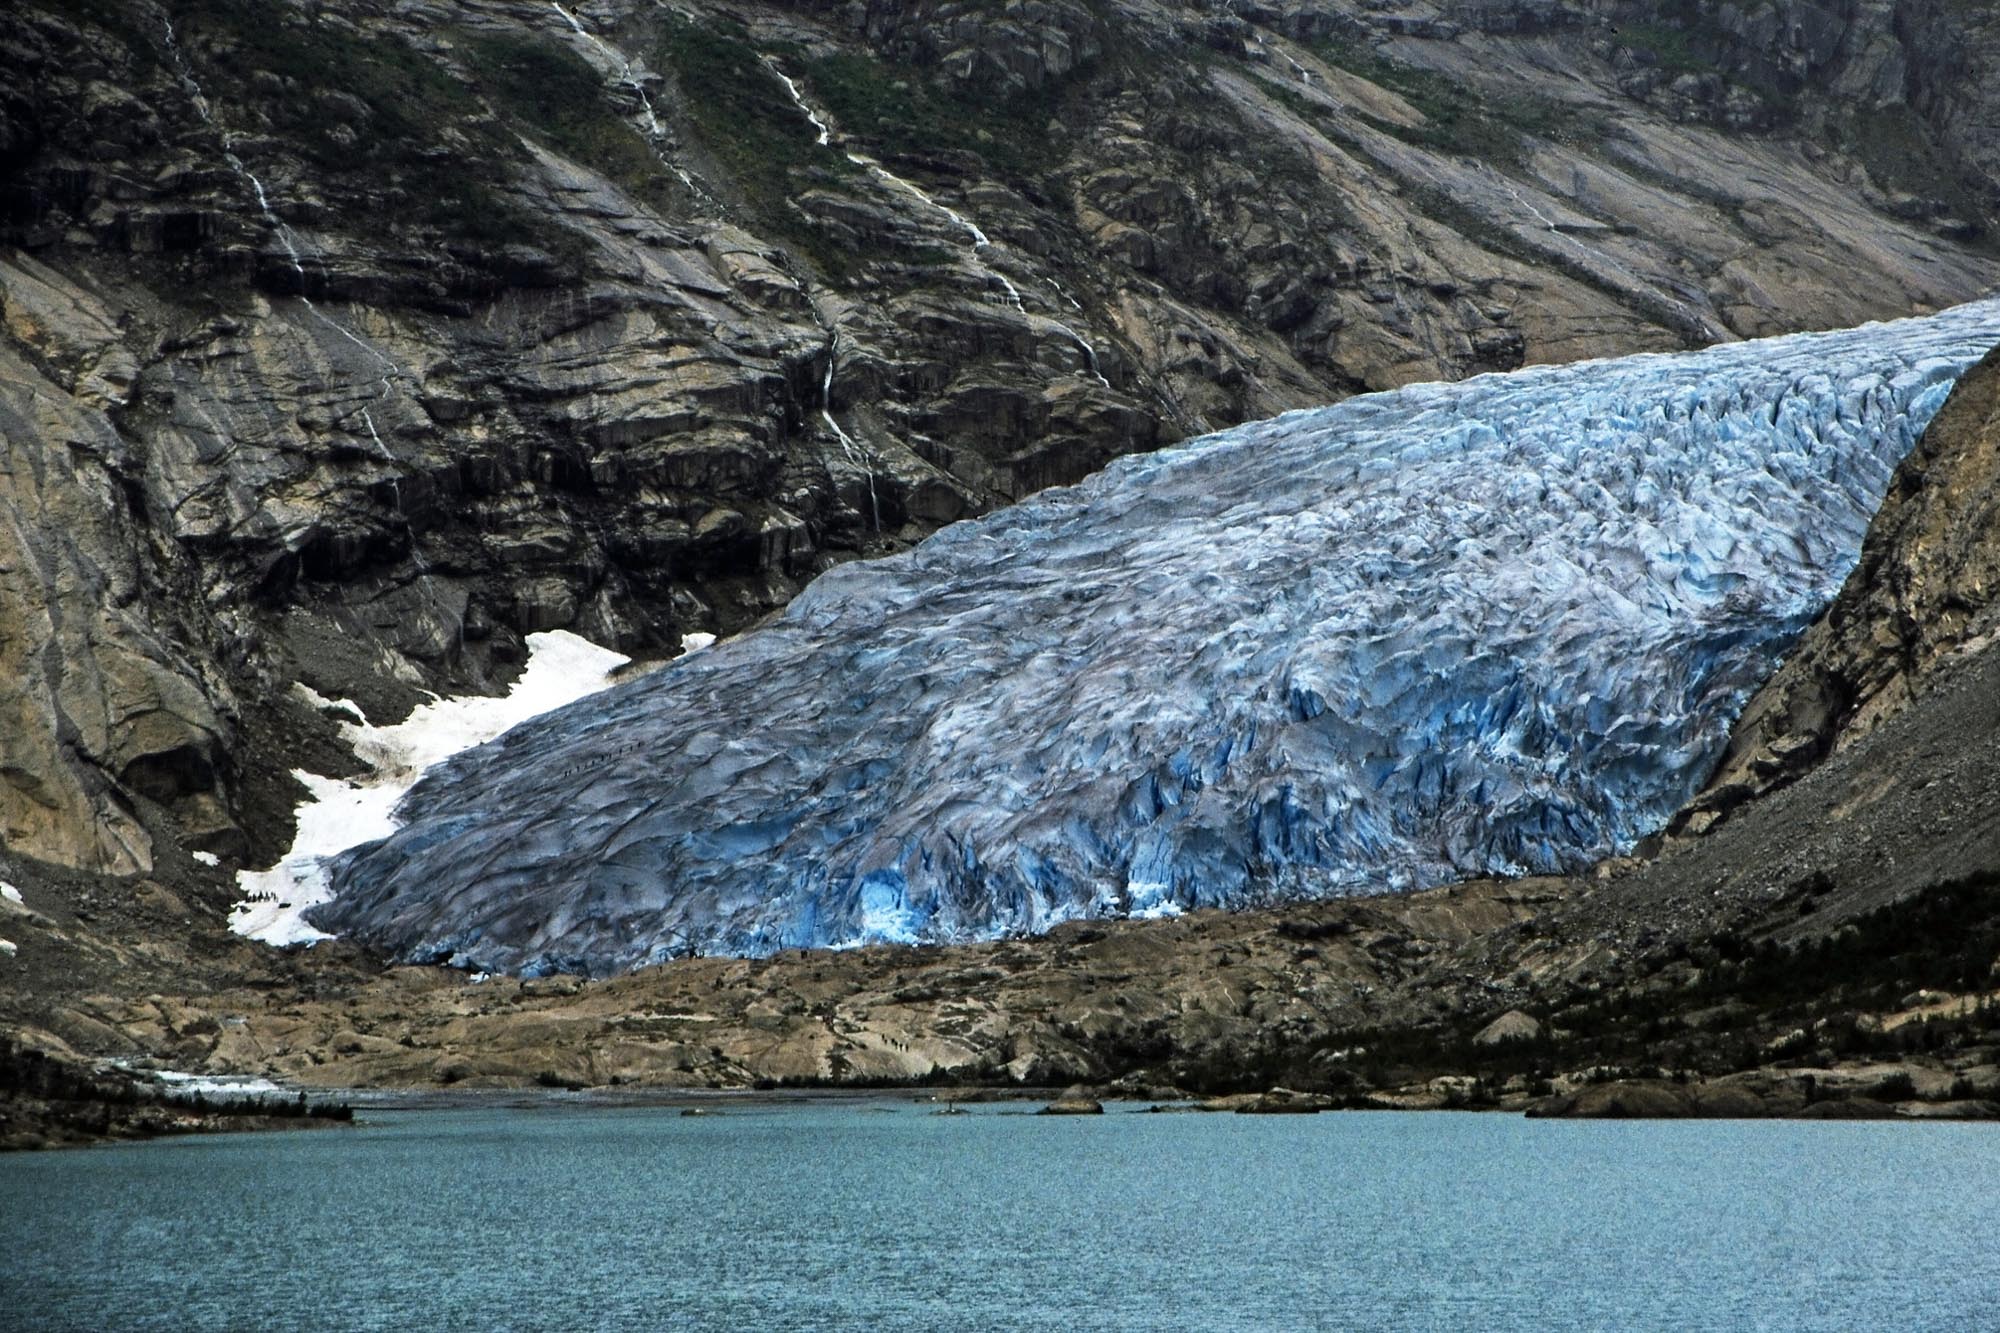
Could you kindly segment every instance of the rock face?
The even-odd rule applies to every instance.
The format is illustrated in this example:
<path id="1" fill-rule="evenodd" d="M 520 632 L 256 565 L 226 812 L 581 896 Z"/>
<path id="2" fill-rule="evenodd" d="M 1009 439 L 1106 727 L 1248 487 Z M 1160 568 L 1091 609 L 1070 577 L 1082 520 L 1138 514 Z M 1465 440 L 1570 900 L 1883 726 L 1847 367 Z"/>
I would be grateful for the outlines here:
<path id="1" fill-rule="evenodd" d="M 343 1107 L 309 1107 L 298 1103 L 257 1098 L 176 1098 L 168 1091 L 121 1070 L 94 1069 L 0 1037 L 0 1153 L 120 1139 L 143 1139 L 165 1135 L 322 1126 L 351 1121 L 351 1112 Z"/>
<path id="2" fill-rule="evenodd" d="M 1144 458 L 936 536 L 912 552 L 824 576 L 775 622 L 453 759 L 411 793 L 399 833 L 346 859 L 313 923 L 413 959 L 498 971 L 605 973 L 691 952 L 749 953 L 884 940 L 946 942 L 1041 931 L 1071 917 L 1142 916 L 1432 884 L 1467 876 L 1572 871 L 1658 830 L 1712 762 L 1743 699 L 1840 585 L 1889 476 L 1964 368 L 2000 340 L 2000 303 L 1985 302 L 1919 321 L 1408 389 L 1238 429 Z"/>
<path id="3" fill-rule="evenodd" d="M 133 814 L 127 791 L 165 798 L 207 787 L 219 762 L 223 729 L 213 695 L 191 663 L 175 654 L 150 615 L 159 592 L 142 560 L 143 541 L 119 482 L 130 452 L 106 421 L 63 394 L 33 392 L 38 375 L 12 345 L 0 346 L 0 429 L 7 441 L 0 474 L 0 733 L 7 737 L 0 759 L 0 842 L 62 861 L 127 873 L 151 869 L 151 838 Z M 72 383 L 102 404 L 130 389 L 131 364 L 103 307 L 39 267 L 6 269 L 3 290 L 10 327 L 72 363 Z"/>
<path id="4" fill-rule="evenodd" d="M 428 689 L 491 691 L 518 668 L 524 634 L 564 626 L 622 651 L 666 655 L 687 632 L 741 629 L 838 561 L 905 546 L 940 526 L 1180 437 L 1415 380 L 1893 316 L 1971 298 L 2000 275 L 1977 230 L 1993 198 L 1993 22 L 1946 0 L 1686 8 L 1670 32 L 1635 5 L 1540 3 L 1192 7 L 1159 3 L 777 5 L 256 3 L 24 2 L 0 13 L 0 513 L 0 833 L 11 852 L 82 869 L 138 872 L 171 846 L 260 861 L 282 842 L 284 771 L 325 744 L 326 726 L 286 691 L 294 681 L 392 718 Z"/>
<path id="5" fill-rule="evenodd" d="M 1692 806 L 1686 822 L 1711 820 L 1744 800 L 1795 779 L 1831 754 L 1861 738 L 1924 694 L 1941 665 L 1987 648 L 2000 632 L 2000 351 L 1972 372 L 1898 472 L 1863 548 L 1860 562 L 1823 620 L 1811 627 L 1798 649 L 1750 703 L 1708 792 Z"/>

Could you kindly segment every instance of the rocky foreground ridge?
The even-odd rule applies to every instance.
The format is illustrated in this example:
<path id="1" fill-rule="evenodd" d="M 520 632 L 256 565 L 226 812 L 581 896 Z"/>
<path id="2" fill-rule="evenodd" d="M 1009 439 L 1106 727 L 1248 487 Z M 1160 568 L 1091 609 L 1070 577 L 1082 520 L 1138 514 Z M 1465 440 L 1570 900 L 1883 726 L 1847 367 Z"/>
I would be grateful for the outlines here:
<path id="1" fill-rule="evenodd" d="M 1965 300 L 1994 285 L 1996 22 L 1984 7 L 1931 0 L 1654 4 L 1597 0 L 1181 5 L 1143 0 L 853 4 L 463 3 L 27 0 L 0 13 L 0 829 L 13 878 L 63 885 L 62 870 L 128 877 L 103 893 L 129 908 L 166 882 L 206 921 L 237 865 L 269 862 L 286 837 L 295 764 L 331 773 L 347 761 L 294 682 L 392 719 L 425 689 L 490 691 L 518 668 L 524 634 L 558 626 L 643 657 L 760 618 L 833 562 L 900 547 L 943 525 L 1184 435 L 1410 381 L 1899 315 Z"/>
<path id="2" fill-rule="evenodd" d="M 1642 858 L 1603 864 L 1584 877 L 1470 882 L 1422 893 L 1154 922 L 1070 923 L 1042 938 L 949 949 L 894 947 L 678 962 L 609 981 L 473 979 L 438 968 L 388 968 L 341 943 L 283 956 L 191 926 L 195 911 L 159 884 L 129 903 L 44 891 L 0 915 L 21 944 L 5 1017 L 51 1050 L 145 1057 L 188 1068 L 275 1075 L 318 1086 L 1089 1085 L 1133 1095 L 1294 1091 L 1275 1105 L 1526 1106 L 1550 1114 L 1989 1116 L 2000 1096 L 2000 660 L 1987 633 L 1994 601 L 1983 572 L 2000 539 L 1984 477 L 2000 443 L 2000 353 L 1967 374 L 1910 459 L 1836 608 L 1776 681 L 1900 679 L 1898 708 L 1855 697 L 1826 710 L 1824 743 L 1781 784 L 1693 820 Z M 1840 612 L 1919 586 L 1960 617 L 1918 654 L 1898 634 L 1841 634 Z M 1769 744 L 1753 722 L 1738 749 Z M 200 950 L 168 942 L 178 927 Z"/>

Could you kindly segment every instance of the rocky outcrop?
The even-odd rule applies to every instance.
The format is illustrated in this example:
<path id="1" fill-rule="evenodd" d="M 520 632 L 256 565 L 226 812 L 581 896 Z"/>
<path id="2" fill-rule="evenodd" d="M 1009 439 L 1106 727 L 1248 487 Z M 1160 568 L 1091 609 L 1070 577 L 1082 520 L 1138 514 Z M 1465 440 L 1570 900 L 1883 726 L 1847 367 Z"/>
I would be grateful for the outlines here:
<path id="1" fill-rule="evenodd" d="M 1045 938 L 947 950 L 896 948 L 790 953 L 767 959 L 694 959 L 598 983 L 567 977 L 473 980 L 451 969 L 367 966 L 348 945 L 327 945 L 295 957 L 244 946 L 221 960 L 184 956 L 173 966 L 202 981 L 205 994 L 119 999 L 131 985 L 173 986 L 156 955 L 101 957 L 90 932 L 67 920 L 8 927 L 20 941 L 19 992 L 0 992 L 0 1016 L 98 1055 L 151 1056 L 179 1069 L 253 1072 L 323 1086 L 527 1086 L 543 1078 L 586 1085 L 748 1086 L 762 1079 L 786 1085 L 954 1082 L 1059 1087 L 1137 1073 L 1139 1084 L 1221 1092 L 1273 1086 L 1261 1063 L 1325 1028 L 1332 1016 L 1379 1013 L 1366 996 L 1418 971 L 1448 948 L 1534 914 L 1541 896 L 1533 886 L 1479 886 L 1381 902 L 1307 905 L 1281 913 L 1203 914 L 1179 921 L 1060 927 Z M 1331 1049 L 1284 1087 L 1313 1088 L 1338 1077 L 1348 1058 Z"/>
<path id="2" fill-rule="evenodd" d="M 1068 1116 L 1101 1115 L 1105 1112 L 1102 1103 L 1089 1095 L 1085 1090 L 1073 1088 L 1057 1099 L 1043 1106 L 1036 1114 L 1047 1116 Z"/>
<path id="3" fill-rule="evenodd" d="M 1903 99 L 1935 137 L 1947 164 L 1971 179 L 1972 207 L 1984 204 L 1983 216 L 1990 224 L 1996 200 L 1995 182 L 2000 180 L 2000 81 L 2000 16 L 1989 7 L 1946 0 L 1903 0 L 1894 11 L 1895 32 L 1909 53 L 1904 69 Z"/>
<path id="4" fill-rule="evenodd" d="M 1613 1079 L 1533 1102 L 1524 1113 L 1535 1118 L 1759 1119 L 1763 1118 L 2000 1120 L 2000 1103 L 1976 1097 L 1954 1097 L 1941 1083 L 1929 1100 L 1916 1097 L 1910 1071 L 1902 1066 L 1863 1066 L 1845 1069 L 1761 1071 L 1712 1079 Z M 1957 1087 L 1970 1082 L 1961 1076 Z"/>
<path id="5" fill-rule="evenodd" d="M 1833 753 L 1857 741 L 1923 696 L 1939 673 L 1990 647 L 2000 633 L 2000 350 L 1967 375 L 1911 455 L 1901 465 L 1866 540 L 1859 562 L 1830 609 L 1744 711 L 1726 755 L 1705 793 L 1681 818 L 1682 827 L 1699 830 L 1744 801 L 1794 780 Z"/>
<path id="6" fill-rule="evenodd" d="M 1630 92 L 1637 47 L 1614 9 L 1512 0 L 1440 6 L 1077 4 L 674 7 L 604 0 L 564 12 L 540 3 L 259 5 L 222 0 L 192 8 L 36 0 L 0 14 L 0 218 L 8 485 L 4 829 L 9 849 L 69 866 L 135 872 L 161 843 L 258 861 L 282 840 L 287 767 L 331 762 L 324 722 L 290 699 L 291 681 L 393 717 L 427 690 L 494 690 L 518 668 L 524 634 L 561 626 L 642 656 L 758 620 L 822 570 L 1186 434 L 1414 380 L 1901 314 L 1977 294 L 2000 274 L 1951 192 L 1983 189 L 1989 24 L 1933 0 L 1838 10 L 1851 35 L 1824 51 L 1820 23 L 1728 11 L 1693 47 L 1718 62 L 1719 107 L 1771 64 L 1800 86 L 1796 113 L 1738 122 L 1682 107 L 1676 84 Z M 1888 104 L 1916 148 L 1870 156 L 1831 131 L 1841 111 Z M 1892 179 L 1884 160 L 1935 164 L 1925 181 Z"/>
<path id="7" fill-rule="evenodd" d="M 175 1096 L 161 1086 L 119 1069 L 94 1069 L 67 1053 L 53 1053 L 0 1037 L 0 1153 L 181 1134 L 318 1127 L 351 1122 L 351 1108 L 331 1103 L 312 1104 L 303 1098 Z"/>
<path id="8" fill-rule="evenodd" d="M 1314 1114 L 1332 1107 L 1334 1099 L 1322 1094 L 1303 1093 L 1292 1089 L 1277 1087 L 1266 1092 L 1213 1099 L 1200 1105 L 1203 1110 L 1229 1110 L 1236 1114 L 1263 1115 Z"/>
<path id="9" fill-rule="evenodd" d="M 152 868 L 152 840 L 133 809 L 134 796 L 186 805 L 188 835 L 195 845 L 228 829 L 231 821 L 212 795 L 233 737 L 227 686 L 175 643 L 169 596 L 126 487 L 133 465 L 130 448 L 101 413 L 128 400 L 137 370 L 102 302 L 30 259 L 0 265 L 0 304 L 12 342 L 0 344 L 0 427 L 7 449 L 0 461 L 0 735 L 0 843 L 64 862 L 127 874 Z"/>

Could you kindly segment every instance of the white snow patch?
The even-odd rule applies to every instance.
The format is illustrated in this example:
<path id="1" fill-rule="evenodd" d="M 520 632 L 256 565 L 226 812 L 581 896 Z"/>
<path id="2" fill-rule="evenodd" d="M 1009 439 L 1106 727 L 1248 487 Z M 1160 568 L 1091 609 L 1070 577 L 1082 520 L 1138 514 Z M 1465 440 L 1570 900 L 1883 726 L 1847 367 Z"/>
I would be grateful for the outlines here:
<path id="1" fill-rule="evenodd" d="M 250 1076 L 206 1075 L 174 1071 L 152 1071 L 151 1076 L 175 1093 L 206 1096 L 211 1095 L 264 1096 L 286 1094 L 288 1090 L 266 1078 Z"/>
<path id="2" fill-rule="evenodd" d="M 215 867 L 220 865 L 220 859 L 216 854 L 205 851 L 197 850 L 190 853 L 192 859 L 204 866 Z"/>
<path id="3" fill-rule="evenodd" d="M 605 688 L 612 673 L 631 659 L 565 631 L 529 634 L 530 661 L 506 697 L 434 698 L 397 725 L 378 727 L 362 722 L 341 724 L 342 733 L 373 772 L 356 780 L 336 779 L 294 770 L 311 795 L 296 811 L 297 831 L 293 847 L 270 870 L 238 872 L 238 883 L 245 896 L 232 913 L 229 924 L 234 932 L 276 946 L 307 943 L 331 937 L 303 921 L 302 912 L 330 897 L 324 862 L 339 852 L 391 835 L 399 826 L 394 807 L 429 768 L 459 752 L 490 741 L 516 725 Z M 323 700 L 304 685 L 297 687 L 316 703 L 361 713 L 350 703 Z"/>
<path id="4" fill-rule="evenodd" d="M 16 955 L 17 951 L 17 946 L 12 942 L 4 939 L 0 939 L 0 957 L 12 957 Z"/>
<path id="5" fill-rule="evenodd" d="M 13 884 L 0 880 L 0 899 L 19 905 L 24 905 L 23 896 Z"/>

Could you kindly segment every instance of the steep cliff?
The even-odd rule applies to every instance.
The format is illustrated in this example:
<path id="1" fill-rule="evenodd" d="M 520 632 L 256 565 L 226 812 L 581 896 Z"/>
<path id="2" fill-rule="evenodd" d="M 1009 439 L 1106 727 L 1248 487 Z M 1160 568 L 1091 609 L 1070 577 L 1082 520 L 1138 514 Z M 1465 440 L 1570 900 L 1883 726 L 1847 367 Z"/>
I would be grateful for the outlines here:
<path id="1" fill-rule="evenodd" d="M 2000 351 L 1966 381 L 1897 473 L 1865 544 L 1859 565 L 1830 609 L 1748 707 L 1717 773 L 1681 822 L 1702 828 L 1743 801 L 1788 783 L 1912 705 L 1968 658 L 1990 646 L 2000 625 Z"/>

